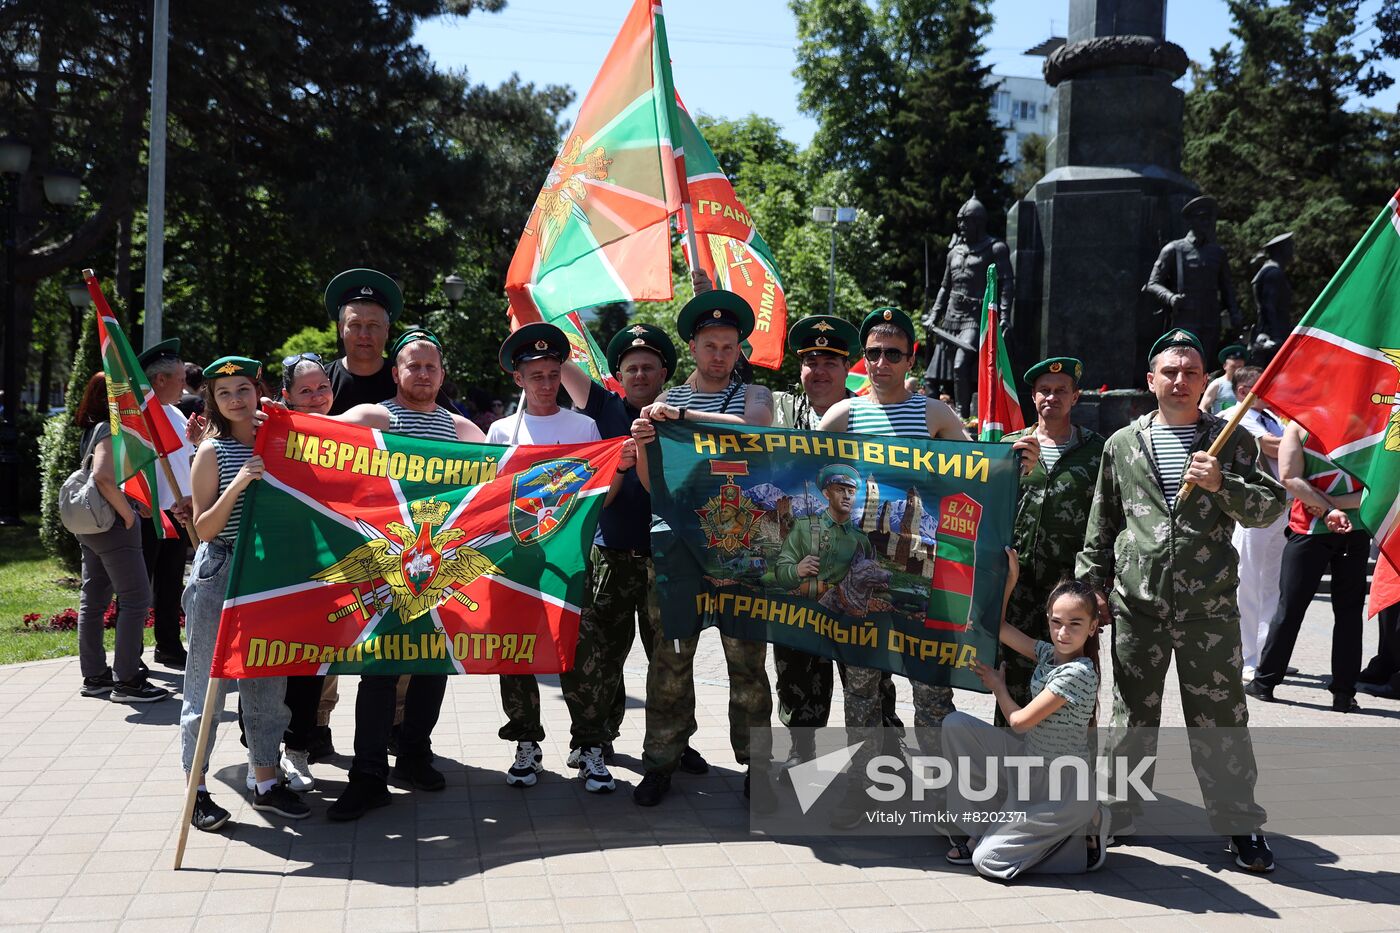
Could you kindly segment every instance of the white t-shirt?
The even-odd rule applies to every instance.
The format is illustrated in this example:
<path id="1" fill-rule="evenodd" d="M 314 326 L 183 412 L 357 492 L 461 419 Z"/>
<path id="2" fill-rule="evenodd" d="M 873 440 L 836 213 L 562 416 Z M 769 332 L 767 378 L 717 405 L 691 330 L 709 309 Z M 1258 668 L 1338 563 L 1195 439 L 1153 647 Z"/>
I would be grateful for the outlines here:
<path id="1" fill-rule="evenodd" d="M 517 413 L 493 422 L 488 429 L 486 440 L 490 444 L 547 445 L 582 443 L 602 440 L 595 421 L 578 412 L 562 409 L 552 415 L 540 416 L 524 413 L 524 420 L 516 434 L 516 425 L 522 415 Z"/>
<path id="2" fill-rule="evenodd" d="M 186 428 L 187 420 L 177 407 L 171 404 L 164 404 L 163 408 L 183 445 L 181 449 L 168 455 L 167 459 L 182 494 L 178 496 L 170 487 L 164 469 L 157 466 L 156 470 L 157 490 L 160 509 L 170 509 L 177 499 L 191 494 L 191 464 L 196 451 L 186 437 Z"/>

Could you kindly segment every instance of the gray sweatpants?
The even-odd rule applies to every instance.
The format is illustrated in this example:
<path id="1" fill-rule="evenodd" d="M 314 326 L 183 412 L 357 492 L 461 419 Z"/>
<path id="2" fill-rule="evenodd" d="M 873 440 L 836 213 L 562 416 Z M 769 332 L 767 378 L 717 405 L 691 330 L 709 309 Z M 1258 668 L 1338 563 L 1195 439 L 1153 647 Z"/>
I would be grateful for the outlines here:
<path id="1" fill-rule="evenodd" d="M 102 675 L 108 668 L 103 639 L 103 617 L 115 591 L 118 600 L 113 667 L 114 677 L 121 682 L 138 679 L 146 618 L 151 605 L 151 591 L 143 555 L 141 523 L 137 522 L 128 530 L 118 518 L 114 526 L 104 533 L 76 535 L 81 551 L 81 588 L 77 630 L 81 673 L 85 678 Z"/>
<path id="2" fill-rule="evenodd" d="M 1087 836 L 1089 823 L 1099 806 L 1095 799 L 1079 800 L 1051 801 L 1047 769 L 1031 770 L 1024 797 L 1017 799 L 1014 771 L 1002 765 L 996 775 L 999 791 L 996 798 L 984 801 L 964 801 L 955 785 L 949 789 L 949 807 L 956 813 L 967 810 L 1024 812 L 1024 818 L 1017 816 L 993 822 L 959 822 L 959 828 L 973 838 L 973 866 L 984 876 L 1008 880 L 1030 872 L 1065 874 L 1084 873 L 1087 869 Z M 1004 761 L 1007 756 L 1029 755 L 1024 739 L 1007 728 L 997 727 L 962 712 L 951 712 L 942 722 L 942 753 L 963 768 L 963 759 L 972 771 L 966 786 L 974 790 L 986 787 L 989 776 L 985 767 L 987 757 Z"/>
<path id="3" fill-rule="evenodd" d="M 183 768 L 187 774 L 191 770 L 201 720 L 232 557 L 232 547 L 217 539 L 201 543 L 194 557 L 190 579 L 183 596 L 183 606 L 186 616 L 187 660 L 180 719 Z M 290 709 L 285 705 L 286 677 L 266 677 L 219 681 L 221 688 L 234 684 L 240 693 L 244 726 L 251 763 L 258 767 L 276 767 L 280 758 L 280 743 L 290 720 Z M 213 747 L 218 720 L 217 714 L 211 725 L 209 748 Z M 221 712 L 224 698 L 220 695 L 215 703 Z M 209 769 L 206 757 L 204 773 Z"/>

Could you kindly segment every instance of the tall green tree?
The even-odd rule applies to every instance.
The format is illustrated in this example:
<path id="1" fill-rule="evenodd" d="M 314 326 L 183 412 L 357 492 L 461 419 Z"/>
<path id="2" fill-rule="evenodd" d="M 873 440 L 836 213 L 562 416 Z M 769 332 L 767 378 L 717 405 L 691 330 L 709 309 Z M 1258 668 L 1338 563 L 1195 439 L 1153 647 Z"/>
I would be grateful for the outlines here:
<path id="1" fill-rule="evenodd" d="M 1294 311 L 1299 317 L 1335 271 L 1400 180 L 1400 118 L 1363 104 L 1364 99 L 1394 84 L 1382 66 L 1400 52 L 1400 2 L 1389 0 L 1364 6 L 1376 15 L 1368 23 L 1361 0 L 1228 0 L 1234 42 L 1211 52 L 1211 62 L 1195 69 L 1197 79 L 1186 97 L 1184 171 L 1220 203 L 1219 235 L 1238 277 L 1251 276 L 1260 245 L 1285 230 L 1294 230 L 1298 257 L 1288 272 L 1296 293 Z"/>
<path id="2" fill-rule="evenodd" d="M 989 67 L 981 63 L 984 39 L 992 23 L 986 0 L 790 0 L 798 25 L 799 104 L 819 121 L 812 148 L 831 165 L 849 172 L 860 208 L 883 219 L 881 241 L 890 258 L 890 289 L 898 301 L 912 309 L 930 304 L 959 207 L 975 192 L 998 224 L 1007 201 L 1004 137 L 992 118 L 993 87 Z"/>

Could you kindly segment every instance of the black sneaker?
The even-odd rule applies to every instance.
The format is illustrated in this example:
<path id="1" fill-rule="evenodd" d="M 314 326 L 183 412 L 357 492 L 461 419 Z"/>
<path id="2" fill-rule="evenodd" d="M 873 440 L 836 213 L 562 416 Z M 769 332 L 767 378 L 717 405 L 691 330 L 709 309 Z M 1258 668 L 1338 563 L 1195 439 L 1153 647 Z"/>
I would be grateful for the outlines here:
<path id="1" fill-rule="evenodd" d="M 158 649 L 154 650 L 153 658 L 156 663 L 168 668 L 179 670 L 184 670 L 187 662 L 187 652 L 183 647 L 173 651 L 165 651 Z"/>
<path id="2" fill-rule="evenodd" d="M 110 693 L 114 685 L 114 679 L 112 671 L 109 667 L 105 672 L 93 677 L 84 677 L 80 691 L 80 695 L 86 697 L 99 697 Z"/>
<path id="3" fill-rule="evenodd" d="M 615 790 L 615 782 L 605 762 L 602 746 L 591 746 L 580 751 L 579 777 L 583 779 L 586 791 L 590 793 L 610 793 Z"/>
<path id="4" fill-rule="evenodd" d="M 213 801 L 208 791 L 197 791 L 195 805 L 191 819 L 191 825 L 200 831 L 211 832 L 218 830 L 227 823 L 230 818 L 230 813 Z"/>
<path id="5" fill-rule="evenodd" d="M 1350 713 L 1359 712 L 1361 708 L 1355 699 L 1354 695 L 1347 695 L 1339 694 L 1333 696 L 1332 705 L 1333 711 L 1343 713 Z"/>
<path id="6" fill-rule="evenodd" d="M 327 810 L 328 818 L 335 821 L 349 821 L 358 819 L 365 815 L 369 810 L 386 806 L 391 802 L 391 796 L 384 781 L 356 772 L 351 772 L 347 786 L 340 796 Z"/>
<path id="7" fill-rule="evenodd" d="M 662 772 L 648 771 L 634 791 L 634 801 L 637 805 L 645 807 L 653 807 L 659 804 L 669 791 L 671 784 L 670 775 Z"/>
<path id="8" fill-rule="evenodd" d="M 533 786 L 537 781 L 537 776 L 542 770 L 542 751 L 538 743 L 531 741 L 517 741 L 514 759 L 506 774 L 506 781 L 509 786 L 524 787 Z"/>
<path id="9" fill-rule="evenodd" d="M 1249 696 L 1268 702 L 1276 702 L 1273 692 L 1273 688 L 1261 684 L 1256 680 L 1251 680 L 1244 688 L 1245 693 Z"/>
<path id="10" fill-rule="evenodd" d="M 680 757 L 677 767 L 684 773 L 696 775 L 705 774 L 710 770 L 710 766 L 700 753 L 688 745 Z"/>
<path id="11" fill-rule="evenodd" d="M 1249 871 L 1263 873 L 1273 872 L 1275 865 L 1274 857 L 1263 834 L 1258 832 L 1248 835 L 1231 837 L 1231 848 L 1235 854 L 1235 861 L 1238 866 Z"/>
<path id="12" fill-rule="evenodd" d="M 289 819 L 300 819 L 308 817 L 311 812 L 310 807 L 294 792 L 280 782 L 275 784 L 265 793 L 260 793 L 255 789 L 252 795 L 252 807 L 256 810 L 274 813 Z"/>
<path id="13" fill-rule="evenodd" d="M 442 791 L 445 787 L 445 778 L 428 760 L 422 759 L 406 760 L 399 757 L 391 773 L 420 791 Z"/>
<path id="14" fill-rule="evenodd" d="M 171 691 L 149 684 L 143 677 L 135 681 L 120 681 L 113 684 L 109 698 L 111 702 L 135 704 L 155 702 L 167 699 L 172 696 Z"/>
<path id="15" fill-rule="evenodd" d="M 331 730 L 329 726 L 316 726 L 312 730 L 307 751 L 308 755 L 308 762 L 314 764 L 325 760 L 336 755 L 333 743 Z"/>

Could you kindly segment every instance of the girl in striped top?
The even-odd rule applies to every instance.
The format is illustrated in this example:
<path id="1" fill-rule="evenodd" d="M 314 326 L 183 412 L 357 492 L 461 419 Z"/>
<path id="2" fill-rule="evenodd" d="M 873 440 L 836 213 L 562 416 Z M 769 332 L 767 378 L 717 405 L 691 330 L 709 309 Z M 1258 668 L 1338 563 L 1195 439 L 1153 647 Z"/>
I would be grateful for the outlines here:
<path id="1" fill-rule="evenodd" d="M 1092 776 L 1083 791 L 1052 793 L 1050 762 L 1062 757 L 1083 761 L 1083 775 L 1093 775 L 1093 755 L 1089 734 L 1095 720 L 1100 679 L 1098 590 L 1087 584 L 1065 579 L 1051 593 L 1045 605 L 1050 642 L 1029 637 L 1005 620 L 1005 608 L 1020 572 L 1015 549 L 1007 548 L 1009 568 L 1004 594 L 1000 641 L 1007 648 L 1036 662 L 1031 685 L 1033 699 L 1022 707 L 1006 688 L 1005 663 L 994 669 L 978 661 L 971 667 L 993 695 L 1010 728 L 1002 729 L 961 712 L 950 713 L 942 723 L 943 751 L 956 768 L 973 772 L 958 775 L 956 787 L 997 787 L 998 797 L 980 803 L 962 798 L 961 792 L 950 793 L 949 808 L 955 812 L 1016 811 L 1010 819 L 989 823 L 970 818 L 958 821 L 960 828 L 981 837 L 955 836 L 947 860 L 954 864 L 971 864 L 984 876 L 1008 880 L 1028 872 L 1074 873 L 1097 870 L 1104 861 L 1110 824 L 1108 808 L 1095 800 Z M 1045 764 L 1022 773 L 1022 782 L 1011 777 L 1013 756 L 1038 756 Z M 999 762 L 997 775 L 987 774 L 985 762 Z"/>
<path id="2" fill-rule="evenodd" d="M 209 686 L 209 675 L 243 503 L 243 492 L 263 475 L 263 459 L 253 454 L 254 414 L 258 408 L 260 363 L 242 357 L 225 357 L 205 367 L 204 391 L 210 428 L 195 457 L 191 475 L 194 528 L 202 542 L 195 555 L 189 583 L 183 596 L 189 655 L 184 686 L 181 720 L 182 760 L 187 775 L 191 772 L 201 719 Z M 255 778 L 252 807 L 296 820 L 308 816 L 311 810 L 297 795 L 279 782 L 280 741 L 291 717 L 284 701 L 286 678 L 272 677 L 238 680 L 249 759 Z M 216 830 L 229 820 L 229 813 L 213 802 L 204 783 L 200 783 L 191 823 L 203 832 Z M 211 719 L 208 749 L 212 748 L 218 715 Z M 221 695 L 211 698 L 216 710 L 223 708 Z"/>

